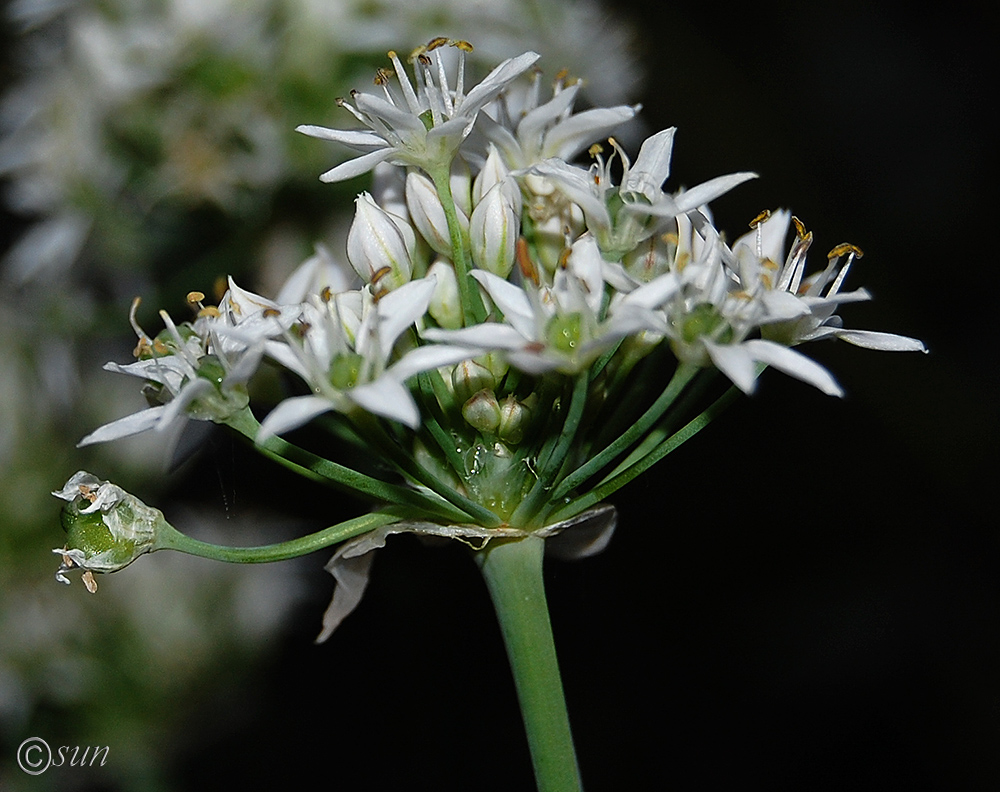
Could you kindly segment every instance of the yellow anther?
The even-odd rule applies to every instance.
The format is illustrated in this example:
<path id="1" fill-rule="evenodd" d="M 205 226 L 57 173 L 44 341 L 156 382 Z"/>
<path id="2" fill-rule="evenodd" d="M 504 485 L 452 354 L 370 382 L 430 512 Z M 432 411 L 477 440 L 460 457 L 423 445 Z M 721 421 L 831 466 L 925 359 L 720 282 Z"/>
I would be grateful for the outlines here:
<path id="1" fill-rule="evenodd" d="M 568 77 L 570 72 L 568 68 L 561 68 L 557 73 L 554 78 L 555 82 L 560 82 L 564 80 Z"/>
<path id="2" fill-rule="evenodd" d="M 770 258 L 766 258 L 761 262 L 761 266 L 767 269 L 774 270 L 779 269 L 779 265 Z"/>
<path id="3" fill-rule="evenodd" d="M 373 81 L 375 85 L 382 86 L 386 85 L 394 74 L 393 70 L 381 67 L 376 70 L 375 76 Z"/>
<path id="4" fill-rule="evenodd" d="M 604 151 L 603 147 L 599 143 L 595 143 L 590 146 L 588 150 L 588 154 L 592 157 L 596 157 Z"/>
<path id="5" fill-rule="evenodd" d="M 197 315 L 199 318 L 204 317 L 208 317 L 217 318 L 221 316 L 221 313 L 217 307 L 213 306 L 202 306 Z"/>
<path id="6" fill-rule="evenodd" d="M 795 227 L 797 236 L 800 239 L 804 240 L 807 236 L 806 228 L 800 219 L 793 215 L 791 219 Z"/>
<path id="7" fill-rule="evenodd" d="M 205 298 L 205 294 L 200 291 L 192 291 L 187 294 L 186 299 L 188 303 L 193 305 L 201 303 Z"/>
<path id="8" fill-rule="evenodd" d="M 687 250 L 679 253 L 675 260 L 675 267 L 678 272 L 682 271 L 687 265 L 691 257 Z"/>
<path id="9" fill-rule="evenodd" d="M 660 240 L 665 244 L 672 244 L 675 246 L 679 246 L 679 238 L 677 232 L 667 232 L 661 235 Z"/>
<path id="10" fill-rule="evenodd" d="M 262 316 L 266 318 L 272 318 L 280 316 L 280 311 L 276 309 L 271 307 L 266 307 L 262 312 Z"/>
<path id="11" fill-rule="evenodd" d="M 611 146 L 617 148 L 619 147 L 617 142 L 614 137 L 608 137 L 608 141 Z"/>
<path id="12" fill-rule="evenodd" d="M 564 248 L 561 252 L 558 259 L 558 266 L 562 269 L 567 269 L 569 257 L 571 253 L 571 248 Z"/>
<path id="13" fill-rule="evenodd" d="M 374 286 L 384 277 L 391 272 L 391 266 L 383 266 L 372 274 L 370 283 Z"/>
<path id="14" fill-rule="evenodd" d="M 450 43 L 450 40 L 446 37 L 442 37 L 438 36 L 431 40 L 426 46 L 425 51 L 430 52 L 438 48 L 446 45 Z"/>
<path id="15" fill-rule="evenodd" d="M 520 271 L 524 277 L 529 278 L 536 286 L 540 285 L 540 280 L 538 272 L 530 257 L 527 240 L 523 236 L 518 238 L 516 245 L 516 258 Z"/>
<path id="16" fill-rule="evenodd" d="M 838 258 L 847 254 L 850 254 L 859 259 L 863 256 L 863 251 L 854 245 L 849 243 L 842 243 L 831 250 L 828 254 L 828 259 Z"/>
<path id="17" fill-rule="evenodd" d="M 770 218 L 771 214 L 770 210 L 766 209 L 761 212 L 748 224 L 751 229 L 756 229 L 761 223 L 765 222 Z"/>
<path id="18" fill-rule="evenodd" d="M 331 288 L 329 286 L 325 286 L 320 292 L 320 296 L 323 302 L 328 302 L 332 299 L 333 295 Z"/>
<path id="19" fill-rule="evenodd" d="M 394 50 L 390 50 L 389 52 L 388 50 L 387 57 L 391 60 L 395 59 L 398 57 L 396 52 Z"/>
<path id="20" fill-rule="evenodd" d="M 760 282 L 763 284 L 765 288 L 769 290 L 773 288 L 773 283 L 771 277 L 766 273 L 762 273 L 760 276 Z"/>
<path id="21" fill-rule="evenodd" d="M 467 41 L 463 40 L 451 40 L 451 46 L 455 47 L 465 52 L 472 52 L 474 49 L 472 44 Z"/>

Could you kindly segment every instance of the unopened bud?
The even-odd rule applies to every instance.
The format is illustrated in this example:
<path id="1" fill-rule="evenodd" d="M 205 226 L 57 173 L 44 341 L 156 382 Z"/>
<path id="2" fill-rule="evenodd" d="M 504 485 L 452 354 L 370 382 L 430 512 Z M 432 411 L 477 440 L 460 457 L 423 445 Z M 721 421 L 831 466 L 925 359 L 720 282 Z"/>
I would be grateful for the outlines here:
<path id="1" fill-rule="evenodd" d="M 456 365 L 452 372 L 451 380 L 457 399 L 463 402 L 467 401 L 475 394 L 483 390 L 492 390 L 496 385 L 496 381 L 492 373 L 488 368 L 473 360 L 466 360 Z"/>
<path id="2" fill-rule="evenodd" d="M 504 278 L 508 276 L 514 264 L 516 243 L 520 230 L 519 216 L 511 196 L 516 188 L 509 187 L 514 183 L 509 181 L 496 184 L 489 190 L 473 211 L 469 230 L 471 254 L 476 266 Z"/>
<path id="3" fill-rule="evenodd" d="M 449 329 L 456 329 L 462 327 L 464 322 L 457 280 L 453 267 L 449 262 L 438 259 L 428 270 L 428 277 L 436 277 L 437 283 L 428 308 L 429 313 L 439 326 Z"/>
<path id="4" fill-rule="evenodd" d="M 500 406 L 500 420 L 498 431 L 500 438 L 511 445 L 520 443 L 531 418 L 530 411 L 524 404 L 516 400 L 513 395 L 509 395 Z"/>
<path id="5" fill-rule="evenodd" d="M 473 428 L 483 433 L 495 433 L 500 423 L 500 407 L 495 395 L 492 390 L 484 389 L 475 394 L 463 405 L 462 412 L 464 418 Z"/>
<path id="6" fill-rule="evenodd" d="M 428 177 L 420 173 L 414 171 L 408 174 L 406 182 L 406 201 L 413 223 L 432 249 L 439 254 L 452 259 L 453 255 L 450 232 L 444 208 L 433 183 Z M 468 216 L 456 205 L 457 219 L 465 232 L 468 228 Z"/>
<path id="7" fill-rule="evenodd" d="M 395 289 L 411 280 L 416 244 L 416 238 L 412 229 L 404 219 L 390 214 L 377 205 L 368 193 L 363 193 L 356 199 L 356 214 L 348 235 L 347 244 L 348 258 L 357 273 L 368 283 L 377 280 L 378 288 L 383 291 Z"/>

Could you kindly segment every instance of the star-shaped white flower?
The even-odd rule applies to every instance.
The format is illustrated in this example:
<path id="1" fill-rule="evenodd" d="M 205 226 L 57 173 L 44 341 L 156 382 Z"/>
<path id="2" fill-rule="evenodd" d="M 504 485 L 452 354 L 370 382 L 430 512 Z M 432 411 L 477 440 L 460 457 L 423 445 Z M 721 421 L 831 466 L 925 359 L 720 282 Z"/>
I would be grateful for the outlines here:
<path id="1" fill-rule="evenodd" d="M 435 277 L 425 277 L 405 284 L 376 300 L 370 289 L 336 295 L 312 296 L 303 307 L 300 337 L 290 334 L 282 341 L 270 341 L 266 352 L 282 365 L 299 375 L 310 387 L 313 394 L 289 398 L 278 404 L 261 425 L 258 441 L 292 430 L 329 411 L 349 413 L 359 408 L 375 415 L 398 421 L 412 428 L 420 425 L 419 409 L 404 382 L 414 374 L 460 361 L 473 355 L 469 350 L 428 346 L 412 349 L 391 363 L 396 342 L 402 334 L 427 312 L 436 284 Z"/>
<path id="2" fill-rule="evenodd" d="M 604 321 L 600 316 L 605 290 L 601 255 L 594 238 L 587 234 L 574 244 L 565 266 L 557 271 L 551 288 L 532 281 L 532 272 L 523 272 L 524 289 L 483 269 L 471 272 L 503 315 L 503 322 L 488 322 L 455 330 L 429 329 L 424 332 L 425 337 L 435 341 L 475 348 L 477 355 L 500 349 L 512 365 L 530 374 L 541 374 L 547 371 L 575 373 L 587 368 L 600 354 L 625 336 L 645 330 L 663 331 L 663 319 L 651 309 L 667 301 L 677 286 L 675 276 L 668 274 L 638 288 L 619 301 L 614 312 Z"/>
<path id="3" fill-rule="evenodd" d="M 361 92 L 352 92 L 353 105 L 343 100 L 338 101 L 370 130 L 337 130 L 311 125 L 301 125 L 296 130 L 311 136 L 340 143 L 361 152 L 360 156 L 335 167 L 319 177 L 324 182 L 338 182 L 366 173 L 383 161 L 420 168 L 430 173 L 448 167 L 459 147 L 472 130 L 481 109 L 500 94 L 508 84 L 529 69 L 540 56 L 531 51 L 502 62 L 480 83 L 466 93 L 464 87 L 464 52 L 471 48 L 466 42 L 436 39 L 412 54 L 416 84 L 411 83 L 396 53 L 390 52 L 400 92 L 389 90 L 389 71 L 380 71 L 376 81 L 384 90 L 384 97 Z M 454 87 L 450 87 L 439 47 L 449 44 L 458 50 L 458 69 Z"/>

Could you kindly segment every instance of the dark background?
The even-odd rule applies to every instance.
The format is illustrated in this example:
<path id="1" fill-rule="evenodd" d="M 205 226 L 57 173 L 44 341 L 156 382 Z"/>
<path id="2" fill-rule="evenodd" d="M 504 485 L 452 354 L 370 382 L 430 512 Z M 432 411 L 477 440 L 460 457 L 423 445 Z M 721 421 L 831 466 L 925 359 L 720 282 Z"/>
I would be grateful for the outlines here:
<path id="1" fill-rule="evenodd" d="M 836 374 L 848 395 L 837 401 L 778 374 L 765 374 L 759 389 L 649 474 L 617 494 L 620 530 L 604 555 L 578 564 L 550 563 L 546 582 L 583 775 L 588 790 L 649 789 L 996 789 L 1000 783 L 1000 556 L 991 505 L 995 492 L 997 353 L 990 333 L 995 321 L 995 79 L 987 53 L 997 34 L 996 12 L 984 4 L 952 3 L 921 11 L 874 3 L 656 4 L 629 2 L 619 6 L 635 22 L 649 79 L 643 97 L 648 131 L 678 125 L 671 185 L 692 184 L 722 173 L 753 168 L 762 175 L 715 204 L 717 223 L 735 237 L 761 209 L 788 206 L 814 231 L 817 254 L 847 240 L 865 250 L 848 283 L 869 288 L 875 299 L 843 310 L 848 326 L 891 331 L 924 339 L 931 354 L 891 355 L 830 343 L 807 350 Z M 530 764 L 498 631 L 479 575 L 461 548 L 429 549 L 404 536 L 379 554 L 366 600 L 325 646 L 311 644 L 332 586 L 322 553 L 312 558 L 314 597 L 290 625 L 268 671 L 252 689 L 221 692 L 191 714 L 191 741 L 176 749 L 177 789 L 215 789 L 220 772 L 231 785 L 303 787 L 319 774 L 330 789 L 520 790 L 532 788 Z"/>

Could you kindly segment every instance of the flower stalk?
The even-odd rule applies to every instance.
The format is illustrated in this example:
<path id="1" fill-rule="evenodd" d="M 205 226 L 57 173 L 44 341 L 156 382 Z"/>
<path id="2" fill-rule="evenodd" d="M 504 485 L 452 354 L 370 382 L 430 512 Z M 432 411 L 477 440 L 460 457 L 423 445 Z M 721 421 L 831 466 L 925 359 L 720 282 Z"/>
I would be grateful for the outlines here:
<path id="1" fill-rule="evenodd" d="M 476 554 L 476 560 L 488 588 L 501 629 L 517 692 L 539 792 L 580 792 L 582 785 L 573 742 L 545 594 L 542 572 L 544 540 L 531 536 L 521 540 L 493 543 Z"/>

